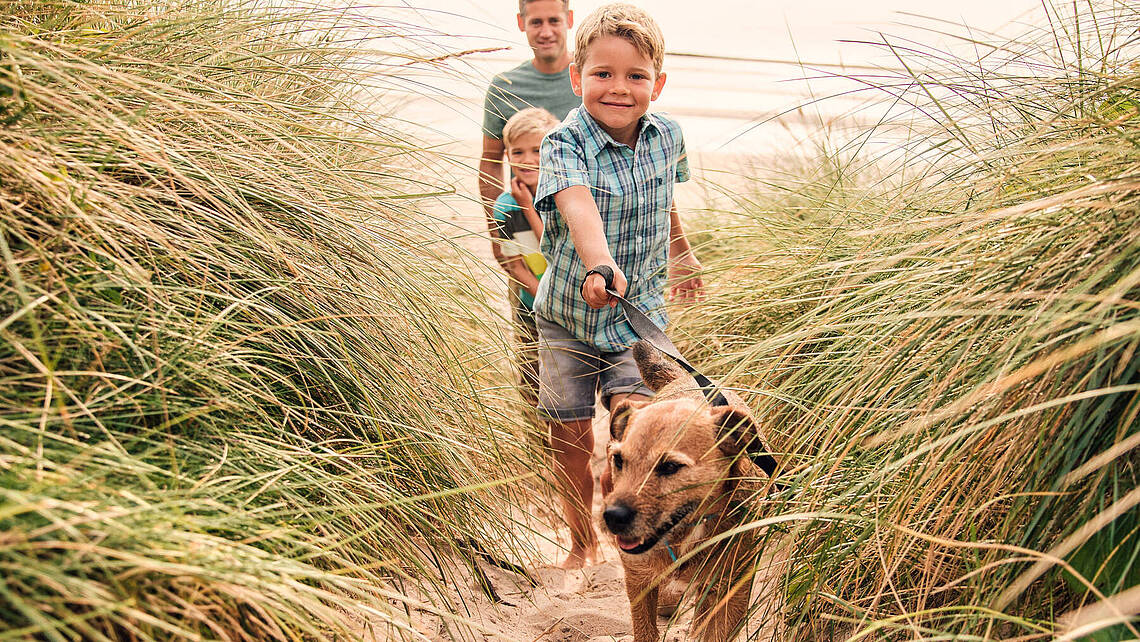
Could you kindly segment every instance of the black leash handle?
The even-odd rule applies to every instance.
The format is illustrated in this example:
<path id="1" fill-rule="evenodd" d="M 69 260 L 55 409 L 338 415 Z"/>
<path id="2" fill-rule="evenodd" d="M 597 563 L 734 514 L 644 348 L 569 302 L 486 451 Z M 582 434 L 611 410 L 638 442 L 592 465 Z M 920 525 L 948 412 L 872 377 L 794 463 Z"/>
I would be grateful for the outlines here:
<path id="1" fill-rule="evenodd" d="M 612 296 L 621 299 L 621 295 L 618 294 L 614 288 L 614 282 L 615 274 L 612 267 L 604 264 L 600 264 L 590 269 L 585 274 L 580 289 L 580 293 L 585 299 L 584 291 L 584 287 L 590 275 L 595 274 L 602 276 L 605 283 L 605 291 Z"/>
<path id="2" fill-rule="evenodd" d="M 681 355 L 664 331 L 628 300 L 616 292 L 613 281 L 616 276 L 611 266 L 602 264 L 589 269 L 584 276 L 580 289 L 580 294 L 584 289 L 586 281 L 591 274 L 599 274 L 605 282 L 605 292 L 620 302 L 627 319 L 637 335 L 674 360 L 692 376 L 703 391 L 710 404 L 714 406 L 726 406 L 730 404 L 713 381 L 701 373 L 685 359 Z M 760 467 L 770 478 L 774 478 L 778 463 L 772 454 L 766 452 L 748 453 L 752 461 Z M 782 484 L 777 483 L 777 487 L 783 488 Z"/>

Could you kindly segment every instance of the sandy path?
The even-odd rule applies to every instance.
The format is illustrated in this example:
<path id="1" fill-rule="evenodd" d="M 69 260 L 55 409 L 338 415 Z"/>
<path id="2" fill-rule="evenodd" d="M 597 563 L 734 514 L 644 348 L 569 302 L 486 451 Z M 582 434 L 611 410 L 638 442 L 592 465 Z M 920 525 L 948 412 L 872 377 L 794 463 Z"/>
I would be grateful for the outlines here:
<path id="1" fill-rule="evenodd" d="M 611 538 L 602 537 L 601 562 L 583 569 L 570 571 L 559 569 L 554 565 L 564 556 L 567 543 L 567 528 L 541 529 L 535 536 L 538 564 L 527 569 L 539 585 L 534 586 L 518 575 L 481 562 L 480 566 L 503 601 L 497 604 L 488 599 L 471 573 L 459 564 L 452 569 L 463 582 L 448 599 L 452 604 L 453 613 L 483 629 L 483 640 L 568 642 L 609 641 L 630 639 L 629 603 L 625 593 L 622 567 Z M 433 641 L 448 642 L 461 637 L 457 627 L 448 627 L 444 619 L 420 610 L 416 624 L 418 631 Z M 595 451 L 592 464 L 596 480 L 604 465 L 604 450 L 608 435 L 608 413 L 594 421 Z M 660 623 L 665 642 L 680 642 L 687 639 L 689 617 L 684 612 L 672 626 L 664 618 Z M 601 500 L 596 484 L 594 514 L 599 514 Z"/>
<path id="2" fill-rule="evenodd" d="M 534 587 L 520 575 L 483 563 L 478 564 L 502 601 L 498 604 L 489 599 L 469 569 L 453 559 L 452 578 L 459 578 L 451 594 L 444 597 L 449 612 L 476 626 L 482 632 L 473 638 L 466 637 L 459 627 L 448 626 L 447 619 L 423 610 L 414 612 L 417 631 L 433 642 L 449 642 L 466 639 L 511 642 L 628 642 L 632 640 L 628 600 L 625 592 L 623 571 L 617 550 L 611 538 L 601 534 L 601 562 L 583 569 L 568 571 L 555 566 L 565 555 L 569 531 L 564 527 L 540 528 L 534 538 L 538 562 L 527 566 L 528 573 L 539 583 Z M 784 639 L 775 632 L 778 619 L 771 616 L 779 602 L 771 596 L 781 593 L 774 575 L 768 581 L 758 576 L 753 588 L 753 612 L 739 638 L 766 642 Z M 660 618 L 658 624 L 663 642 L 683 642 L 689 639 L 693 608 L 684 604 L 674 619 Z M 608 440 L 608 414 L 603 411 L 594 423 L 595 447 L 592 466 L 596 482 L 605 465 L 605 446 Z M 600 515 L 601 498 L 596 483 L 592 512 Z"/>

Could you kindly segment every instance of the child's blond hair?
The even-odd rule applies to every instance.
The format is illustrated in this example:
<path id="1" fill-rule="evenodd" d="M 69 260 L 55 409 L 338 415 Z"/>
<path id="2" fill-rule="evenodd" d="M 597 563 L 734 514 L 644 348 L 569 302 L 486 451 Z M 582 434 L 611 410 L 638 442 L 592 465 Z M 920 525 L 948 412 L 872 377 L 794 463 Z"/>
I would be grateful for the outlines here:
<path id="1" fill-rule="evenodd" d="M 556 117 L 546 110 L 538 107 L 533 107 L 520 110 L 510 117 L 504 126 L 502 133 L 502 139 L 507 150 L 512 146 L 512 141 L 519 137 L 534 133 L 544 135 L 560 123 Z"/>
<path id="2" fill-rule="evenodd" d="M 575 45 L 574 62 L 580 71 L 584 66 L 589 47 L 595 40 L 608 36 L 617 36 L 628 41 L 640 52 L 653 62 L 655 74 L 660 74 L 663 64 L 665 48 L 663 35 L 658 25 L 647 12 L 633 5 L 622 3 L 614 3 L 600 7 L 591 13 L 578 27 Z"/>

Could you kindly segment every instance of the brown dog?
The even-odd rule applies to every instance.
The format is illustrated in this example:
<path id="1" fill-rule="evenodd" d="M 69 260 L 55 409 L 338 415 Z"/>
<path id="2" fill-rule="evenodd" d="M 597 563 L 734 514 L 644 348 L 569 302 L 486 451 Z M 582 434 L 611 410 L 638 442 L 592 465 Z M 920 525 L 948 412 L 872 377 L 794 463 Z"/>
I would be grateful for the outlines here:
<path id="1" fill-rule="evenodd" d="M 687 561 L 685 556 L 740 524 L 744 515 L 739 504 L 756 489 L 742 487 L 740 479 L 760 476 L 760 470 L 742 453 L 763 449 L 755 420 L 736 394 L 723 390 L 728 406 L 710 406 L 692 377 L 644 341 L 634 345 L 635 358 L 645 383 L 657 393 L 650 402 L 624 402 L 615 407 L 611 420 L 611 440 L 608 451 L 613 487 L 604 499 L 603 522 L 616 539 L 624 568 L 635 642 L 658 642 L 656 623 L 659 589 L 674 577 L 690 583 L 697 598 L 692 634 L 705 642 L 728 641 L 738 632 L 748 607 L 752 584 L 755 537 L 748 532 L 714 541 Z M 683 560 L 673 575 L 669 575 L 676 559 Z"/>

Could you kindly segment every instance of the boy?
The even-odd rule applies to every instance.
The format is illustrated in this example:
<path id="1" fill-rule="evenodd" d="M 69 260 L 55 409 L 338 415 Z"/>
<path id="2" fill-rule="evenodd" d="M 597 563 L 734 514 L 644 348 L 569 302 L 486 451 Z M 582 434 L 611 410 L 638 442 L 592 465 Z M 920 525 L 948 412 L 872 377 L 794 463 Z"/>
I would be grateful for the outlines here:
<path id="1" fill-rule="evenodd" d="M 504 188 L 503 175 L 504 144 L 502 130 L 510 116 L 526 107 L 542 107 L 560 119 L 581 102 L 571 89 L 568 70 L 571 57 L 567 44 L 568 32 L 573 25 L 574 13 L 569 7 L 569 0 L 518 0 L 517 27 L 524 34 L 534 57 L 511 69 L 495 75 L 486 91 L 483 112 L 483 138 L 478 180 L 479 190 L 492 237 L 492 250 L 495 258 L 502 264 L 500 248 L 494 235 L 493 202 Z M 512 306 L 517 304 L 517 287 L 510 290 Z"/>
<path id="2" fill-rule="evenodd" d="M 673 295 L 686 299 L 701 293 L 700 268 L 681 227 L 673 201 L 673 183 L 688 180 L 689 172 L 679 125 L 664 116 L 646 113 L 650 102 L 658 97 L 667 78 L 661 70 L 664 54 L 663 37 L 655 22 L 642 10 L 626 4 L 612 4 L 597 9 L 579 27 L 570 75 L 572 87 L 583 103 L 543 140 L 535 204 L 545 226 L 541 247 L 549 266 L 538 288 L 534 309 L 540 337 L 540 371 L 539 410 L 548 420 L 557 479 L 563 487 L 563 509 L 571 531 L 571 549 L 562 567 L 577 568 L 596 560 L 596 536 L 589 516 L 594 484 L 589 464 L 593 448 L 592 421 L 596 392 L 611 410 L 621 399 L 646 399 L 653 393 L 643 384 L 628 348 L 638 337 L 608 294 L 602 277 L 586 271 L 602 264 L 614 269 L 614 288 L 664 327 L 664 272 L 667 265 Z"/>
<path id="3" fill-rule="evenodd" d="M 533 194 L 538 182 L 538 169 L 540 145 L 544 135 L 560 123 L 553 115 L 541 108 L 529 108 L 518 111 L 505 124 L 502 133 L 508 160 L 514 175 L 510 182 L 510 189 L 501 194 L 494 203 L 493 212 L 506 271 L 520 288 L 512 309 L 519 346 L 520 389 L 525 402 L 532 408 L 537 404 L 538 382 L 537 333 L 532 308 L 539 281 L 546 268 L 546 262 L 539 250 L 539 239 L 542 234 L 542 224 L 533 206 Z"/>

